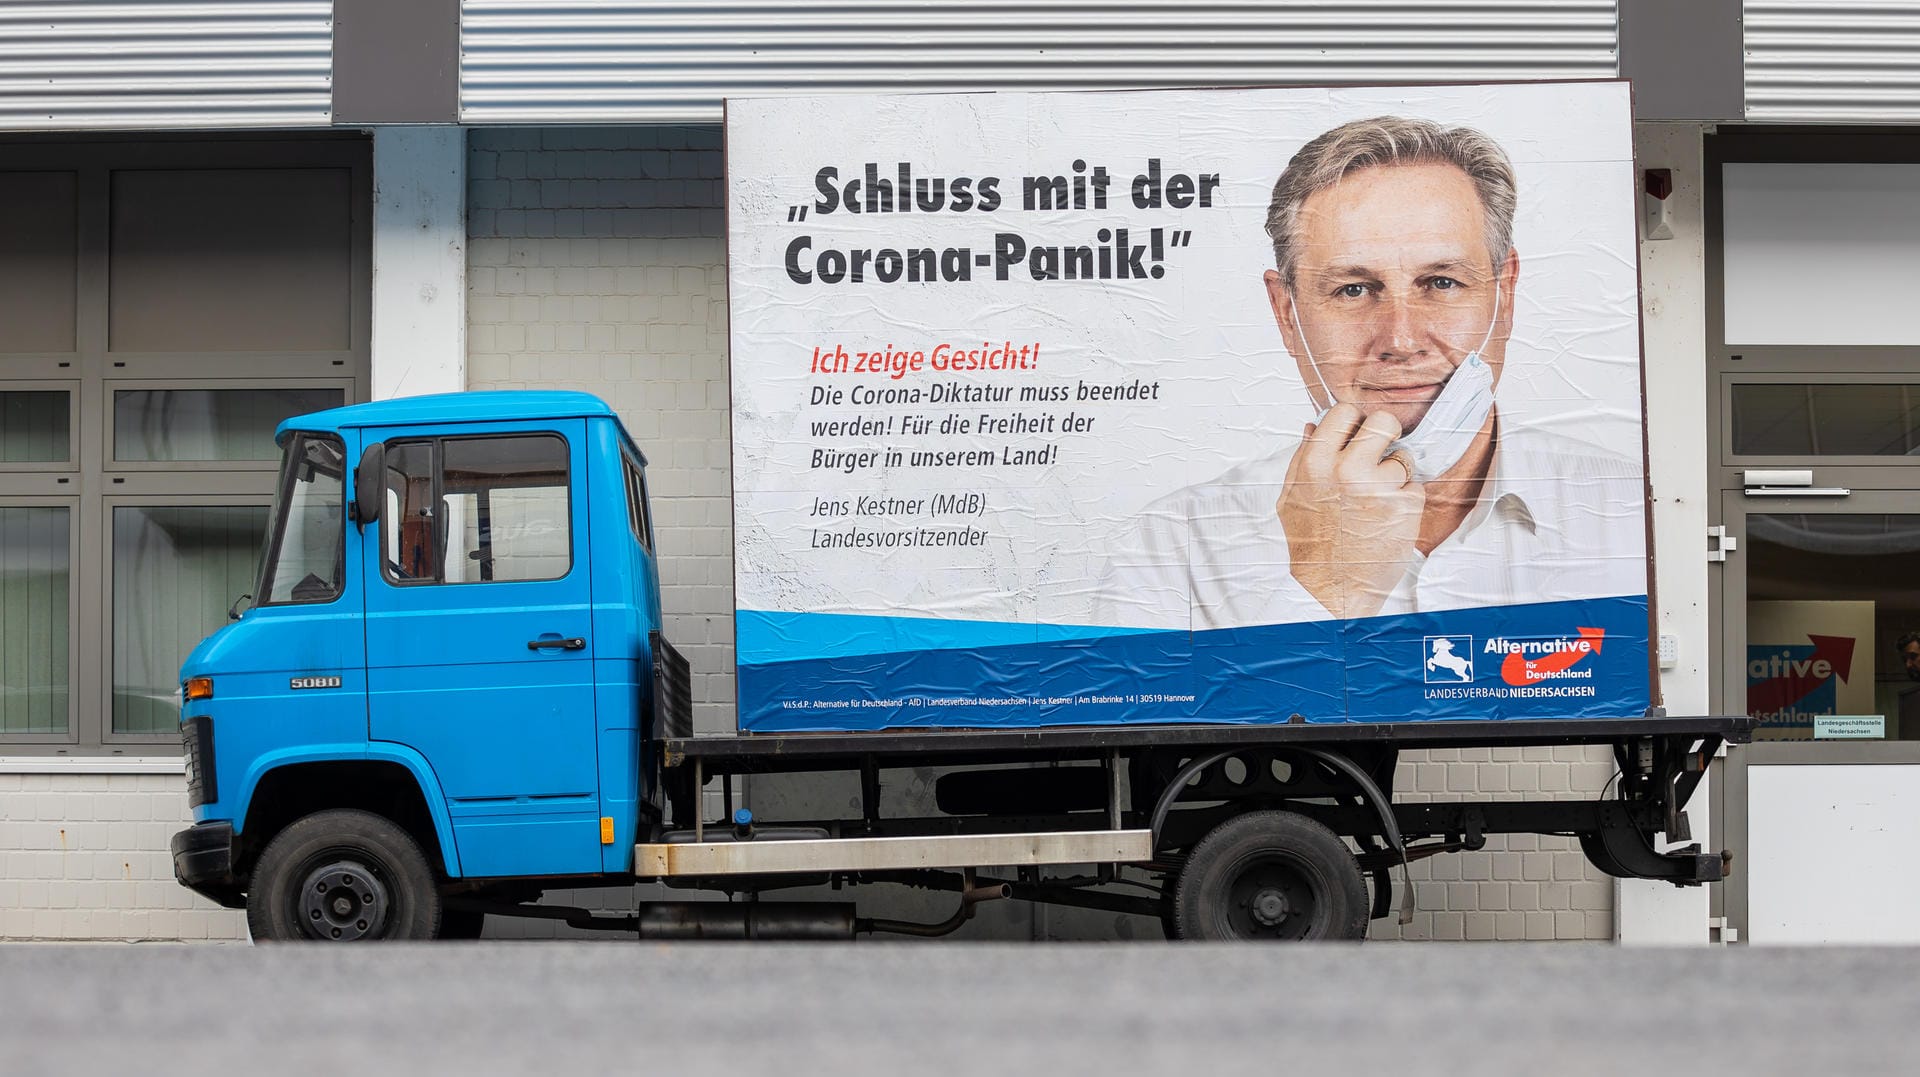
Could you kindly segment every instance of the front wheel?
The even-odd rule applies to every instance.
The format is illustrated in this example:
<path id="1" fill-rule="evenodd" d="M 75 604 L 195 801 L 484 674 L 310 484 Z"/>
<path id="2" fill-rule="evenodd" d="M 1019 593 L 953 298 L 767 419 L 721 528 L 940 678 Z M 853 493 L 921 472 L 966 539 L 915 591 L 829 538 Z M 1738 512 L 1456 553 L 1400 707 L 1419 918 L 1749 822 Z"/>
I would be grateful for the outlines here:
<path id="1" fill-rule="evenodd" d="M 1176 885 L 1172 905 L 1174 935 L 1185 940 L 1360 940 L 1366 935 L 1369 911 L 1366 883 L 1350 848 L 1331 829 L 1300 814 L 1284 811 L 1255 811 L 1233 817 L 1217 826 L 1191 848 Z"/>
<path id="2" fill-rule="evenodd" d="M 302 817 L 275 836 L 263 852 L 253 872 L 247 902 L 248 925 L 255 940 L 339 941 L 432 939 L 440 925 L 441 907 L 432 872 L 419 845 L 405 830 L 384 817 L 358 810 L 329 810 Z"/>

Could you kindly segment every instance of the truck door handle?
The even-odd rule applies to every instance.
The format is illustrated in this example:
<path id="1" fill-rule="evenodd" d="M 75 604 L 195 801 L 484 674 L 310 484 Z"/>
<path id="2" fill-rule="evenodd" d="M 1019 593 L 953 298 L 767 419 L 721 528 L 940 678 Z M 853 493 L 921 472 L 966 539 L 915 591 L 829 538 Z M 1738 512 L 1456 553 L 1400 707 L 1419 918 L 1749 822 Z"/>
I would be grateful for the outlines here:
<path id="1" fill-rule="evenodd" d="M 535 650 L 553 648 L 558 648 L 570 651 L 584 650 L 587 642 L 581 637 L 571 637 L 569 638 L 542 638 L 528 641 L 527 646 L 529 650 Z"/>

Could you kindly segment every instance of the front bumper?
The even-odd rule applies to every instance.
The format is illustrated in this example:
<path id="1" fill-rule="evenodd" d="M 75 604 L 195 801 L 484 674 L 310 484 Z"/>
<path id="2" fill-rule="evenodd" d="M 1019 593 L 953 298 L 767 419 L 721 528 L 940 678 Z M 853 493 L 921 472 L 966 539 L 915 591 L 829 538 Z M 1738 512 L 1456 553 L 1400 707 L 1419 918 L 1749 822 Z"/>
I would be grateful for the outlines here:
<path id="1" fill-rule="evenodd" d="M 228 908 L 244 908 L 245 902 L 240 882 L 233 875 L 233 829 L 230 821 L 220 820 L 199 823 L 174 835 L 170 842 L 176 878 L 181 884 Z"/>

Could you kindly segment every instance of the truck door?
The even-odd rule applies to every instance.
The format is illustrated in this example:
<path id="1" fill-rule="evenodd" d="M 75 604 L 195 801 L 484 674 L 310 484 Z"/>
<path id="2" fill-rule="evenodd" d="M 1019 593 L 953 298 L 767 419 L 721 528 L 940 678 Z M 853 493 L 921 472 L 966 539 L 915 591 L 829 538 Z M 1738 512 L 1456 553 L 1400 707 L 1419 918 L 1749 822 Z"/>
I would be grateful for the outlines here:
<path id="1" fill-rule="evenodd" d="M 601 865 L 590 601 L 584 419 L 528 423 L 383 430 L 385 477 L 377 541 L 365 561 L 370 739 L 408 745 L 424 755 L 447 796 L 462 871 L 467 877 L 598 872 Z"/>

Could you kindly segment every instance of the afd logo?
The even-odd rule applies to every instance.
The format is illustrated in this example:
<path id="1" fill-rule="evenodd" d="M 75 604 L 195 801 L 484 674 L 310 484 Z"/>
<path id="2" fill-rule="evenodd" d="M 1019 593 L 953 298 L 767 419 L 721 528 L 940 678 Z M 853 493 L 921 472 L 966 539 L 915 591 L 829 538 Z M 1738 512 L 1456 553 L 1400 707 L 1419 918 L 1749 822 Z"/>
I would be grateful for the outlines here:
<path id="1" fill-rule="evenodd" d="M 1807 634 L 1808 645 L 1749 645 L 1747 677 L 1748 688 L 1747 711 L 1772 725 L 1811 727 L 1814 715 L 1838 713 L 1838 682 L 1850 682 L 1851 664 L 1857 641 L 1852 637 Z"/>
<path id="2" fill-rule="evenodd" d="M 1531 686 L 1562 679 L 1592 679 L 1594 667 L 1585 660 L 1601 653 L 1605 632 L 1600 628 L 1578 627 L 1574 638 L 1552 637 L 1514 640 L 1498 637 L 1488 640 L 1484 653 L 1504 655 L 1500 671 L 1503 683 L 1518 687 Z"/>

